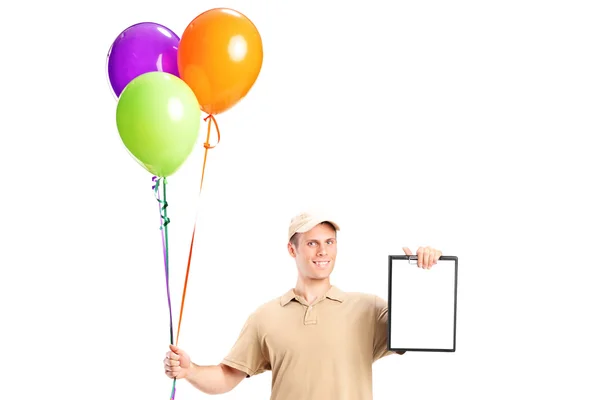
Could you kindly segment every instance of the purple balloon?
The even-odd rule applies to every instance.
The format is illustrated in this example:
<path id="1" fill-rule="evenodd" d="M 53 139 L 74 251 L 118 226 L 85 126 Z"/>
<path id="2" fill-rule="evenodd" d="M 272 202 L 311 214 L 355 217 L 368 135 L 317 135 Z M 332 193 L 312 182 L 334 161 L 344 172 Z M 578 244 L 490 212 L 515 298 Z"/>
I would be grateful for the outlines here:
<path id="1" fill-rule="evenodd" d="M 107 71 L 109 82 L 117 98 L 128 84 L 137 77 L 145 73 L 158 71 L 172 74 L 179 77 L 177 61 L 177 55 L 180 39 L 173 31 L 162 25 L 150 22 L 143 22 L 131 26 L 123 31 L 115 40 L 108 52 Z"/>

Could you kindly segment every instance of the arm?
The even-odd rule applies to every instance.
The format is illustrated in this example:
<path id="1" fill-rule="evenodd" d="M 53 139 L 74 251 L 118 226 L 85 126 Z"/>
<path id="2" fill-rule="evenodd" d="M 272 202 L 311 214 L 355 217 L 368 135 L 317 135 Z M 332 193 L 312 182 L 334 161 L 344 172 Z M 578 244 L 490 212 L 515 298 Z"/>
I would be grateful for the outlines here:
<path id="1" fill-rule="evenodd" d="M 202 366 L 191 362 L 189 355 L 176 346 L 170 345 L 171 351 L 167 353 L 165 360 L 165 374 L 171 378 L 185 379 L 197 389 L 207 394 L 222 394 L 230 391 L 238 385 L 243 380 L 246 375 L 245 373 L 236 369 L 223 364 L 206 366 Z"/>
<path id="2" fill-rule="evenodd" d="M 388 350 L 388 306 L 386 301 L 378 296 L 374 296 L 374 332 L 373 355 L 373 362 L 388 355 L 397 354 L 402 355 L 406 351 L 392 351 Z"/>
<path id="3" fill-rule="evenodd" d="M 234 346 L 219 365 L 201 366 L 191 362 L 190 357 L 180 349 L 170 344 L 170 351 L 165 359 L 165 372 L 170 378 L 185 379 L 197 389 L 207 394 L 222 394 L 232 390 L 246 377 L 257 375 L 270 368 L 269 360 L 265 357 L 259 332 L 259 322 L 256 314 L 252 314 L 247 320 Z"/>
<path id="4" fill-rule="evenodd" d="M 208 366 L 200 366 L 192 363 L 191 366 L 190 371 L 186 379 L 189 382 L 196 388 L 206 394 L 221 394 L 226 393 L 232 390 L 246 377 L 245 373 L 241 371 L 223 364 Z"/>

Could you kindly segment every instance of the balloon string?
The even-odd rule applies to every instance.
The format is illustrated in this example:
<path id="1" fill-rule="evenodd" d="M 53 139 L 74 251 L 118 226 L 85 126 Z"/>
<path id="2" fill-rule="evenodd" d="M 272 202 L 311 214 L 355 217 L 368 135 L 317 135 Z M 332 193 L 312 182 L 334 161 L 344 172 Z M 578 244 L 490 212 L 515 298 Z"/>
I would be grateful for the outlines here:
<path id="1" fill-rule="evenodd" d="M 159 203 L 160 223 L 163 251 L 163 257 L 165 269 L 166 286 L 170 320 L 170 343 L 173 344 L 173 325 L 172 310 L 169 279 L 169 264 L 168 241 L 168 225 L 171 221 L 167 216 L 167 208 L 168 204 L 166 200 L 166 178 L 160 178 L 155 176 L 151 179 L 154 183 L 152 187 L 154 191 L 155 197 Z M 163 194 L 163 198 L 161 201 L 160 190 L 161 183 L 162 182 Z"/>
<path id="2" fill-rule="evenodd" d="M 203 121 L 208 121 L 207 136 L 204 145 L 205 150 L 202 168 L 199 192 L 199 197 L 202 190 L 204 181 L 208 150 L 216 147 L 220 143 L 221 137 L 217 121 L 213 115 L 209 114 Z M 185 300 L 186 295 L 193 250 L 194 241 L 195 237 L 199 207 L 196 208 L 196 216 L 191 239 L 188 258 L 185 278 L 182 296 L 179 319 L 176 340 L 176 345 L 178 345 L 179 335 L 180 331 Z M 211 147 L 210 142 L 210 136 L 212 123 L 214 123 L 217 134 L 217 143 Z M 170 400 L 174 400 L 176 388 L 175 387 L 175 380 L 174 378 L 171 396 Z"/>
<path id="3" fill-rule="evenodd" d="M 172 308 L 170 292 L 169 275 L 168 237 L 168 230 L 167 225 L 169 224 L 170 220 L 167 215 L 166 186 L 166 178 L 160 178 L 154 175 L 152 179 L 154 183 L 152 187 L 156 198 L 159 204 L 160 222 L 160 226 L 162 241 L 163 253 L 163 257 L 165 268 L 166 286 L 170 320 L 170 343 L 173 344 L 173 327 Z M 171 399 L 174 399 L 175 391 L 175 378 L 173 381 L 173 386 L 171 394 Z M 163 200 L 161 200 L 160 192 L 159 188 L 162 180 L 163 194 Z"/>
<path id="4" fill-rule="evenodd" d="M 173 381 L 172 389 L 170 399 L 173 400 L 174 400 L 175 396 L 176 389 L 175 385 L 176 387 L 176 378 L 174 378 Z"/>
<path id="5" fill-rule="evenodd" d="M 203 120 L 208 122 L 207 136 L 204 145 L 205 150 L 200 181 L 199 196 L 202 190 L 205 174 L 208 150 L 217 146 L 221 139 L 219 127 L 213 115 L 211 113 Z M 186 273 L 182 297 L 177 333 L 176 344 L 178 344 L 183 312 L 184 307 L 191 262 L 193 252 L 193 248 L 197 224 L 198 208 L 197 208 L 195 221 L 193 229 L 188 258 Z M 211 124 L 214 122 L 217 133 L 217 143 L 213 146 L 210 145 Z"/>

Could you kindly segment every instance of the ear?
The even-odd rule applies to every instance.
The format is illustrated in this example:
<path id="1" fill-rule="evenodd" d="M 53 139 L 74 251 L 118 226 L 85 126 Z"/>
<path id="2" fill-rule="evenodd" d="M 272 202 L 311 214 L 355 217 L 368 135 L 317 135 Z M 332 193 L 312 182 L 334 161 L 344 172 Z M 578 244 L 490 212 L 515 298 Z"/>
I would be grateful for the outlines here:
<path id="1" fill-rule="evenodd" d="M 291 256 L 295 258 L 296 254 L 296 252 L 291 242 L 288 242 L 288 251 Z"/>

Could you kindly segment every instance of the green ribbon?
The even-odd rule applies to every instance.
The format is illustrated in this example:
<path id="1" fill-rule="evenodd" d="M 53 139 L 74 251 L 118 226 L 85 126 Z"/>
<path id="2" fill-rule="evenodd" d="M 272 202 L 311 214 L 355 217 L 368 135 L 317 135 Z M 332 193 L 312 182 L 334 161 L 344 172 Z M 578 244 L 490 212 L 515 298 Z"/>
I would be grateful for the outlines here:
<path id="1" fill-rule="evenodd" d="M 160 222 L 160 229 L 162 232 L 163 256 L 164 260 L 167 294 L 169 308 L 170 322 L 170 343 L 174 344 L 173 324 L 171 298 L 170 294 L 169 273 L 169 262 L 168 229 L 168 225 L 171 221 L 167 215 L 167 210 L 168 204 L 166 194 L 166 185 L 167 183 L 166 178 L 160 178 L 154 175 L 152 179 L 153 183 L 152 187 L 155 197 L 159 204 Z M 173 383 L 170 400 L 174 400 L 176 388 L 175 387 L 176 379 L 173 379 Z M 160 191 L 161 182 L 162 184 L 163 194 L 161 200 Z"/>

